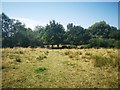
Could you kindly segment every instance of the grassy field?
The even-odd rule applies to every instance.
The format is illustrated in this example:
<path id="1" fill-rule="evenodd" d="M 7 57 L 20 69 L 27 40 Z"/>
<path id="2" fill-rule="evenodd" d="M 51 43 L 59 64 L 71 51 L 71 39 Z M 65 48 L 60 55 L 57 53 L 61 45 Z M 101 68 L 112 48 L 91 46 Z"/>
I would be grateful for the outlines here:
<path id="1" fill-rule="evenodd" d="M 118 64 L 120 59 L 118 56 L 118 50 L 116 49 L 92 49 L 94 48 L 88 49 L 51 49 L 31 48 L 3 48 L 2 51 L 2 72 L 3 70 L 2 77 L 2 87 L 5 88 L 11 87 L 12 88 L 118 88 Z"/>

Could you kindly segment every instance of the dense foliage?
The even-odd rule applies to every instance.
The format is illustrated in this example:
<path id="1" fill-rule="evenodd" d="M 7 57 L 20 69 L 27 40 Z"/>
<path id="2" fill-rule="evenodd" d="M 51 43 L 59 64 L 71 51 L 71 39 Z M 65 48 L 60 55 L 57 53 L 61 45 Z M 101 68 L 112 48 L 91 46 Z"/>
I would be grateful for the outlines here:
<path id="1" fill-rule="evenodd" d="M 2 22 L 2 47 L 18 47 L 16 46 L 22 47 L 26 47 L 30 46 L 35 47 L 39 46 L 43 47 L 45 45 L 56 45 L 59 47 L 60 43 L 62 45 L 76 45 L 74 46 L 81 45 L 85 45 L 88 47 L 108 47 L 112 47 L 119 48 L 120 46 L 120 30 L 117 30 L 117 28 L 112 26 L 111 26 L 104 21 L 101 21 L 94 24 L 87 29 L 82 28 L 84 27 L 78 26 L 73 25 L 73 23 L 69 23 L 67 26 L 67 30 L 65 30 L 62 24 L 55 22 L 55 20 L 52 21 L 44 27 L 40 26 L 35 26 L 37 27 L 33 30 L 29 29 L 31 28 L 26 28 L 24 24 L 23 25 L 20 21 L 13 19 L 11 19 L 3 13 L 0 16 L 1 17 L 0 22 Z"/>

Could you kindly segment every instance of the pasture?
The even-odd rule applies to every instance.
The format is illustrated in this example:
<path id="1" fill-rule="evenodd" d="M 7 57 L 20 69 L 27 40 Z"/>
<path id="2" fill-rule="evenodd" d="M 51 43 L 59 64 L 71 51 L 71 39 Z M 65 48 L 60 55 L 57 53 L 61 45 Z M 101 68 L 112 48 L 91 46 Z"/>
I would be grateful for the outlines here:
<path id="1" fill-rule="evenodd" d="M 118 66 L 120 58 L 118 55 L 118 49 L 106 49 L 102 48 L 98 49 L 90 48 L 92 49 L 52 49 L 32 48 L 2 48 L 2 87 L 5 88 L 118 88 Z"/>

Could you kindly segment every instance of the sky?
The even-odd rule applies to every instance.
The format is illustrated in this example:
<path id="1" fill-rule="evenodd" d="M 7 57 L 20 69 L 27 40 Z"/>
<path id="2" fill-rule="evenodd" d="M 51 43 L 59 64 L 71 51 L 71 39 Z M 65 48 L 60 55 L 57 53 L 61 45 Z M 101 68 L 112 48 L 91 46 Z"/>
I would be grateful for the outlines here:
<path id="1" fill-rule="evenodd" d="M 87 28 L 92 25 L 96 22 L 103 21 L 103 19 L 107 23 L 113 26 L 118 27 L 118 3 L 116 2 L 2 2 L 2 10 L 5 14 L 11 18 L 17 19 L 27 25 L 25 26 L 32 28 L 33 30 L 35 26 L 38 25 L 44 26 L 49 23 L 50 20 L 54 20 L 57 22 L 61 23 L 64 26 L 65 30 L 68 23 L 72 23 L 76 25 L 79 25 L 85 28 Z"/>
<path id="2" fill-rule="evenodd" d="M 3 2 L 118 2 L 120 0 L 0 0 Z"/>

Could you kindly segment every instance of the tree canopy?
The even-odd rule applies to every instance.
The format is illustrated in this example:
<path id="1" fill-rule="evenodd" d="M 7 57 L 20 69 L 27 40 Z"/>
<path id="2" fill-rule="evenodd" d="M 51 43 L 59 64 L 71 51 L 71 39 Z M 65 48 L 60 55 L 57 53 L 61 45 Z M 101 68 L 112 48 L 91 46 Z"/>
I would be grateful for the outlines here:
<path id="1" fill-rule="evenodd" d="M 3 19 L 0 19 L 0 21 L 2 24 L 2 47 L 26 47 L 30 46 L 35 47 L 39 46 L 41 47 L 45 45 L 56 45 L 59 47 L 60 44 L 65 45 L 86 45 L 89 47 L 114 47 L 119 48 L 120 46 L 120 30 L 119 30 L 115 27 L 111 26 L 104 21 L 97 22 L 89 27 L 88 29 L 85 29 L 79 25 L 80 26 L 77 26 L 72 23 L 68 23 L 67 28 L 67 30 L 64 29 L 63 25 L 59 23 L 54 20 L 50 21 L 47 25 L 43 27 L 44 26 L 36 26 L 34 30 L 28 28 L 18 20 L 12 19 L 7 16 L 3 12 L 0 16 Z"/>

